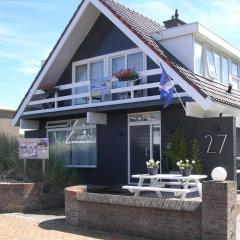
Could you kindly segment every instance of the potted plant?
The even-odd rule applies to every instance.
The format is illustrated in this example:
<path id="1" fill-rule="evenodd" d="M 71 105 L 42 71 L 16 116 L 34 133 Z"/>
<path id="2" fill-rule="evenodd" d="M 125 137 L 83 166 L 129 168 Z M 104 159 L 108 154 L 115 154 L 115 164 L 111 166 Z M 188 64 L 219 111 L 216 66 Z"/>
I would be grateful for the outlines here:
<path id="1" fill-rule="evenodd" d="M 184 160 L 181 160 L 176 164 L 179 168 L 182 175 L 183 176 L 190 176 L 191 174 L 192 168 L 193 170 L 193 164 L 194 166 L 195 162 L 193 159 L 190 163 L 190 160 L 186 159 L 187 160 L 182 161 Z"/>
<path id="2" fill-rule="evenodd" d="M 150 160 L 146 162 L 146 165 L 148 170 L 148 174 L 151 175 L 156 175 L 158 172 L 160 161 L 156 161 L 156 162 L 152 159 L 150 159 Z"/>
<path id="3" fill-rule="evenodd" d="M 124 69 L 114 74 L 114 77 L 118 79 L 119 81 L 123 81 L 134 80 L 138 79 L 139 77 L 138 73 L 132 68 L 130 68 L 126 69 L 124 71 Z"/>
<path id="4" fill-rule="evenodd" d="M 46 93 L 49 94 L 53 94 L 57 92 L 58 90 L 54 84 L 50 83 L 46 83 L 46 84 L 41 85 L 40 89 Z"/>

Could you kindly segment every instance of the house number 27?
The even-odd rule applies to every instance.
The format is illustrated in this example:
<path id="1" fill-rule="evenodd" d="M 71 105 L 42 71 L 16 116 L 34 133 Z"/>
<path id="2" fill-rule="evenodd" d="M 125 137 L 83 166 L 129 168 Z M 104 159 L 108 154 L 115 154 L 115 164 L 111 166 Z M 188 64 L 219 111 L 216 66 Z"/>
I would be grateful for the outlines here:
<path id="1" fill-rule="evenodd" d="M 217 152 L 213 151 L 211 151 L 211 149 L 213 141 L 213 136 L 211 135 L 207 135 L 206 134 L 205 139 L 208 139 L 209 141 L 208 147 L 206 153 L 213 154 L 213 153 L 217 153 Z M 217 134 L 219 135 L 215 135 L 217 136 L 215 137 L 222 138 L 222 142 L 219 150 L 218 153 L 220 154 L 221 154 L 225 144 L 227 138 L 227 134 Z"/>

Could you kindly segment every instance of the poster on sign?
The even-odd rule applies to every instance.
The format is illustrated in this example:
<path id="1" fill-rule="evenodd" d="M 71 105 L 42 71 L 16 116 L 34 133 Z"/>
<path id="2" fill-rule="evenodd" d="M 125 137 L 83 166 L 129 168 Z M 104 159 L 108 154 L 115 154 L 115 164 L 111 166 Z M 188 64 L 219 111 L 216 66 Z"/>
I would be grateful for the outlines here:
<path id="1" fill-rule="evenodd" d="M 20 139 L 19 142 L 19 159 L 49 159 L 49 139 L 47 138 L 32 138 L 30 139 Z"/>
<path id="2" fill-rule="evenodd" d="M 107 80 L 102 82 L 92 83 L 90 86 L 90 92 L 92 97 L 97 96 L 106 95 L 111 93 L 110 88 L 111 90 L 111 81 Z"/>

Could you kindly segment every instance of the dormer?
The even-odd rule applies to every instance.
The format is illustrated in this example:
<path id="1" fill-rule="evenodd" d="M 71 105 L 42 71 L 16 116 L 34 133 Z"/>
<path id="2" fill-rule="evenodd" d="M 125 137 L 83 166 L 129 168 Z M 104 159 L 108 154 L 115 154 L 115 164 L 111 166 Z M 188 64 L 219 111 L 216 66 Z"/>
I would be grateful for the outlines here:
<path id="1" fill-rule="evenodd" d="M 197 22 L 186 24 L 178 18 L 178 13 L 176 12 L 172 19 L 164 22 L 165 26 L 165 29 L 153 34 L 152 37 L 183 63 L 186 66 L 195 73 L 204 77 L 221 83 L 227 85 L 231 84 L 234 89 L 240 89 L 240 50 L 236 48 L 208 29 L 199 23 Z"/>

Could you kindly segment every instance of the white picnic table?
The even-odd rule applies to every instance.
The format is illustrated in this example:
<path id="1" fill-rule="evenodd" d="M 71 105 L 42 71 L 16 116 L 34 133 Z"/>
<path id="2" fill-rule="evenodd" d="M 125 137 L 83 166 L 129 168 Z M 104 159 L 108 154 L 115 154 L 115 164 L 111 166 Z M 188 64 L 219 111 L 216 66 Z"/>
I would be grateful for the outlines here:
<path id="1" fill-rule="evenodd" d="M 136 175 L 132 175 L 132 178 L 138 178 L 139 180 L 137 186 L 124 186 L 121 188 L 129 190 L 130 192 L 134 192 L 135 197 L 139 196 L 140 192 L 145 191 L 150 191 L 155 192 L 158 196 L 158 197 L 162 198 L 161 192 L 167 192 L 176 194 L 180 195 L 182 200 L 184 200 L 187 194 L 191 192 L 198 192 L 200 197 L 202 196 L 202 188 L 200 180 L 207 178 L 207 175 L 196 175 L 184 176 L 177 174 L 158 174 L 154 175 L 144 174 L 140 174 Z M 144 183 L 145 180 L 150 180 L 150 184 L 146 185 Z M 171 186 L 181 186 L 184 188 L 174 188 Z"/>

